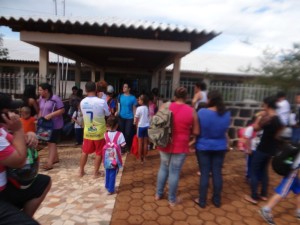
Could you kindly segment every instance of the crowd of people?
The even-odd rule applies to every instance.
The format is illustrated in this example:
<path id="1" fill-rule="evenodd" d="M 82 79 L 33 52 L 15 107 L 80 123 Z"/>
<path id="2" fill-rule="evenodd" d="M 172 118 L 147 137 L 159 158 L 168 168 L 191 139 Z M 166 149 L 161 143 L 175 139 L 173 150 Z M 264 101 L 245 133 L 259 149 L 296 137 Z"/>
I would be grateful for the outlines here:
<path id="1" fill-rule="evenodd" d="M 206 208 L 208 196 L 209 179 L 212 178 L 213 190 L 211 198 L 214 207 L 222 207 L 222 192 L 223 185 L 222 170 L 226 153 L 229 148 L 228 130 L 231 122 L 231 116 L 230 111 L 226 109 L 221 93 L 217 90 L 207 91 L 206 84 L 202 81 L 194 85 L 194 96 L 189 96 L 186 88 L 182 87 L 175 88 L 173 101 L 164 103 L 158 98 L 158 89 L 154 88 L 150 93 L 142 93 L 137 97 L 131 94 L 131 87 L 129 82 L 123 84 L 121 93 L 115 95 L 113 86 L 109 85 L 104 81 L 98 82 L 87 82 L 85 86 L 85 93 L 75 85 L 72 89 L 72 93 L 69 98 L 69 107 L 67 111 L 60 97 L 53 93 L 51 85 L 44 83 L 39 84 L 38 89 L 39 98 L 36 94 L 36 87 L 32 85 L 26 85 L 23 97 L 23 105 L 20 111 L 20 116 L 7 110 L 13 108 L 12 101 L 7 95 L 0 93 L 0 110 L 1 114 L 0 133 L 0 220 L 15 221 L 15 224 L 38 224 L 31 218 L 45 197 L 51 186 L 51 177 L 38 174 L 35 178 L 35 182 L 26 189 L 18 189 L 9 182 L 6 176 L 6 167 L 21 168 L 26 160 L 27 147 L 35 147 L 38 141 L 35 134 L 37 119 L 42 118 L 53 122 L 51 137 L 47 140 L 48 154 L 47 162 L 40 167 L 45 170 L 51 170 L 59 160 L 57 144 L 60 140 L 64 123 L 63 115 L 67 114 L 72 122 L 75 134 L 76 145 L 82 145 L 82 151 L 79 163 L 79 178 L 85 175 L 85 166 L 88 158 L 91 154 L 95 154 L 94 165 L 94 178 L 105 175 L 105 186 L 109 195 L 116 193 L 115 184 L 116 176 L 122 164 L 122 155 L 131 150 L 134 134 L 138 141 L 138 160 L 143 164 L 146 160 L 149 147 L 148 130 L 152 118 L 157 111 L 167 107 L 171 111 L 173 116 L 172 140 L 166 147 L 156 146 L 160 155 L 160 166 L 157 176 L 157 182 L 155 200 L 158 201 L 164 197 L 165 186 L 168 182 L 168 200 L 170 206 L 174 206 L 182 200 L 176 195 L 181 171 L 188 153 L 194 152 L 197 159 L 199 170 L 199 197 L 193 201 L 202 208 Z M 245 200 L 253 204 L 268 200 L 268 166 L 276 151 L 278 143 L 283 140 L 298 144 L 300 139 L 300 94 L 295 97 L 295 110 L 292 110 L 282 91 L 275 96 L 266 97 L 263 101 L 262 110 L 254 115 L 252 123 L 245 129 L 243 147 L 247 157 L 247 178 L 250 195 L 245 195 Z M 297 176 L 299 165 L 295 165 L 293 175 L 283 181 L 277 189 L 276 194 L 261 210 L 261 214 L 268 223 L 274 224 L 270 210 L 291 190 L 300 195 L 300 182 Z M 300 217 L 300 201 L 298 200 L 297 216 Z M 191 106 L 185 102 L 192 97 Z M 102 161 L 105 171 L 100 171 Z M 257 191 L 261 184 L 261 192 Z"/>

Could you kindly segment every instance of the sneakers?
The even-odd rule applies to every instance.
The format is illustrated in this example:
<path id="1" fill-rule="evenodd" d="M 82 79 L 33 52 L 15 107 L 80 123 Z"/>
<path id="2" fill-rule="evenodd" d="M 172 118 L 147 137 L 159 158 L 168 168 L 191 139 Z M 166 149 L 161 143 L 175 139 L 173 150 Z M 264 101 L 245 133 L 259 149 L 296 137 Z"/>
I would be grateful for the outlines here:
<path id="1" fill-rule="evenodd" d="M 273 221 L 273 217 L 270 211 L 267 211 L 262 208 L 259 210 L 259 211 L 261 215 L 266 222 L 271 225 L 275 225 L 275 222 Z"/>

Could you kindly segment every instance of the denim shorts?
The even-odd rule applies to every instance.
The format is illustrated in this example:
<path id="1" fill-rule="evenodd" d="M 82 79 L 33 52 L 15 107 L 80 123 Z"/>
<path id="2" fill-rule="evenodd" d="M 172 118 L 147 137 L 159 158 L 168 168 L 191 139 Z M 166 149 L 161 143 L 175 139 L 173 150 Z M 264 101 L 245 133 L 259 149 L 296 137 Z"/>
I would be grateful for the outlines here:
<path id="1" fill-rule="evenodd" d="M 137 134 L 138 138 L 144 138 L 148 137 L 148 126 L 146 127 L 138 127 L 138 129 Z"/>

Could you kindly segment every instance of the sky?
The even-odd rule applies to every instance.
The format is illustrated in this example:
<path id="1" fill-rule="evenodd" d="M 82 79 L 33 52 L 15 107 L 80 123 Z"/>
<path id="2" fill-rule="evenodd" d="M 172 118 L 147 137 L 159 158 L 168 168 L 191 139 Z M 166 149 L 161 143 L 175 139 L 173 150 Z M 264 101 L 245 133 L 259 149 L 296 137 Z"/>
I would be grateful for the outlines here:
<path id="1" fill-rule="evenodd" d="M 95 18 L 93 19 L 111 17 L 123 19 L 128 19 L 160 22 L 186 26 L 208 31 L 223 32 L 217 37 L 195 51 L 199 52 L 224 54 L 230 55 L 256 57 L 262 55 L 263 50 L 270 49 L 277 51 L 291 48 L 294 43 L 300 43 L 300 0 L 113 0 L 65 0 L 65 17 Z M 50 16 L 55 15 L 55 0 L 0 0 L 0 15 L 11 16 Z M 18 33 L 11 32 L 9 28 L 0 26 L 0 34 L 4 34 L 4 38 L 19 38 Z M 56 0 L 57 4 L 57 14 L 63 17 L 64 7 L 63 0 Z"/>

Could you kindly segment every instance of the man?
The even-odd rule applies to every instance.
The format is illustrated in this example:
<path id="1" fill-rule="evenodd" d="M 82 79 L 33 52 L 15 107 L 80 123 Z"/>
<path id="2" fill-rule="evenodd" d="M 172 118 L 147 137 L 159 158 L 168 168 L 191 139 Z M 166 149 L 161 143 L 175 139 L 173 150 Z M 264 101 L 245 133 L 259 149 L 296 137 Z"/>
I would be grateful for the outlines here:
<path id="1" fill-rule="evenodd" d="M 194 87 L 194 95 L 192 101 L 192 106 L 196 109 L 194 110 L 198 111 L 198 106 L 199 108 L 200 103 L 207 103 L 207 97 L 206 88 L 206 84 L 203 82 L 197 82 Z"/>
<path id="2" fill-rule="evenodd" d="M 78 90 L 78 87 L 77 86 L 73 86 L 72 89 L 72 93 L 69 97 L 69 108 L 68 115 L 72 116 L 75 110 L 77 110 L 76 105 L 80 102 L 81 98 L 80 100 L 77 94 Z"/>
<path id="3" fill-rule="evenodd" d="M 283 92 L 281 91 L 277 93 L 277 107 L 276 111 L 278 116 L 279 116 L 280 120 L 284 126 L 285 127 L 282 131 L 281 135 L 280 136 L 285 139 L 290 139 L 292 130 L 291 129 L 289 126 L 290 125 L 289 123 L 290 109 L 291 111 L 290 105 L 286 98 L 286 94 Z"/>
<path id="4" fill-rule="evenodd" d="M 300 138 L 300 93 L 297 93 L 295 97 L 295 106 L 293 112 L 290 116 L 290 124 L 288 125 L 292 126 L 292 133 L 291 142 L 294 144 L 299 144 Z"/>
<path id="5" fill-rule="evenodd" d="M 96 84 L 93 82 L 87 82 L 85 86 L 87 97 L 82 100 L 80 104 L 81 111 L 83 116 L 84 126 L 84 137 L 82 149 L 82 153 L 80 161 L 80 166 L 79 175 L 81 178 L 84 174 L 84 168 L 87 161 L 88 155 L 95 152 L 96 155 L 94 165 L 94 178 L 97 178 L 99 174 L 99 169 L 101 164 L 102 158 L 102 150 L 105 143 L 104 134 L 106 130 L 105 116 L 109 116 L 110 112 L 106 100 L 96 97 Z"/>
<path id="6" fill-rule="evenodd" d="M 38 141 L 35 134 L 31 131 L 24 135 L 23 128 L 19 116 L 8 110 L 13 108 L 13 103 L 8 95 L 0 92 L 0 170 L 0 224 L 39 224 L 32 217 L 50 189 L 51 185 L 51 179 L 49 176 L 38 174 L 33 183 L 28 188 L 24 189 L 16 188 L 10 181 L 8 183 L 6 169 L 7 167 L 14 168 L 22 168 L 26 161 L 27 157 L 27 145 L 32 147 L 37 145 Z"/>

